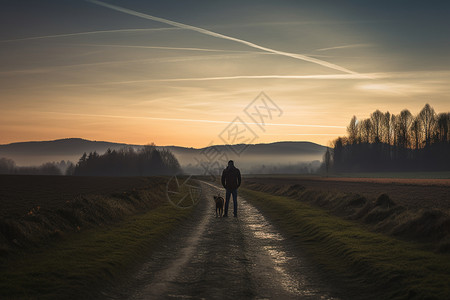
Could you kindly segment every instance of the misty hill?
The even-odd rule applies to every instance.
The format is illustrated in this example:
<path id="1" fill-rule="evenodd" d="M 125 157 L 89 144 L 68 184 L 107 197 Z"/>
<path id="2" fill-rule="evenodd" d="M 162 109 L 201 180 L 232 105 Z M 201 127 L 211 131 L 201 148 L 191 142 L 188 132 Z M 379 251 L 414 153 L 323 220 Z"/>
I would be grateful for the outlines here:
<path id="1" fill-rule="evenodd" d="M 233 149 L 226 145 L 217 145 L 200 149 L 176 147 L 164 147 L 171 151 L 179 160 L 184 169 L 197 165 L 199 161 L 204 162 L 208 161 L 208 151 L 212 157 L 215 151 L 219 152 L 225 160 L 232 159 L 241 170 L 252 173 L 261 173 L 261 168 L 268 168 L 274 171 L 274 167 L 280 168 L 282 166 L 305 164 L 313 161 L 322 160 L 322 157 L 327 148 L 317 144 L 309 142 L 275 142 L 275 143 L 243 145 L 232 145 Z M 191 173 L 197 173 L 195 168 L 190 169 Z M 222 166 L 227 164 L 218 160 Z M 280 170 L 276 173 L 282 172 Z"/>
<path id="2" fill-rule="evenodd" d="M 198 166 L 200 161 L 207 161 L 209 158 L 206 153 L 220 152 L 225 159 L 232 159 L 236 161 L 236 165 L 244 171 L 257 173 L 260 168 L 275 169 L 284 166 L 292 166 L 309 163 L 317 160 L 321 160 L 323 155 L 327 148 L 317 144 L 309 142 L 276 142 L 274 143 L 243 145 L 234 145 L 232 150 L 228 145 L 219 145 L 202 148 L 194 148 L 175 146 L 165 146 L 157 148 L 164 148 L 171 151 L 179 161 L 182 167 L 194 173 L 198 173 L 202 171 Z M 77 138 L 69 138 L 51 141 L 29 142 L 13 143 L 5 145 L 0 145 L 0 157 L 4 157 L 12 159 L 19 165 L 39 165 L 46 162 L 55 161 L 68 160 L 76 163 L 84 152 L 96 152 L 102 155 L 109 147 L 111 150 L 126 147 L 132 147 L 138 150 L 143 145 L 135 145 L 120 143 L 116 143 L 101 141 L 93 141 Z"/>
<path id="3" fill-rule="evenodd" d="M 115 149 L 119 149 L 126 146 L 141 147 L 136 145 L 131 145 L 120 143 L 115 143 L 100 141 L 92 141 L 79 138 L 69 138 L 50 141 L 37 141 L 13 143 L 4 145 L 0 145 L 0 157 L 4 157 L 12 159 L 19 165 L 23 166 L 28 165 L 39 165 L 46 162 L 53 161 L 69 160 L 76 163 L 84 152 L 93 152 L 104 153 L 108 148 Z"/>

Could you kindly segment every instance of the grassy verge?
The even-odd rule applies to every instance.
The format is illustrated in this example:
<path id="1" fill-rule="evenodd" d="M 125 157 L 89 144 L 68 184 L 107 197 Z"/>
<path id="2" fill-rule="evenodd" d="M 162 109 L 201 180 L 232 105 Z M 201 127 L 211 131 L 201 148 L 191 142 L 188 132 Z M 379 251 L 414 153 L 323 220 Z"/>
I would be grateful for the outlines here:
<path id="1" fill-rule="evenodd" d="M 397 178 L 414 179 L 450 179 L 450 172 L 444 171 L 439 171 L 433 172 L 429 172 L 363 172 L 345 173 L 331 174 L 331 177 L 343 177 L 348 178 L 346 177 L 355 178 L 392 178 L 399 179 Z"/>
<path id="2" fill-rule="evenodd" d="M 272 221 L 301 247 L 307 251 L 315 262 L 325 273 L 329 273 L 330 278 L 335 277 L 345 278 L 361 290 L 370 290 L 374 298 L 405 299 L 450 299 L 450 255 L 421 250 L 419 245 L 403 241 L 381 234 L 372 232 L 366 229 L 360 224 L 342 219 L 332 215 L 321 209 L 287 197 L 275 196 L 269 194 L 245 189 L 241 189 L 246 199 L 266 213 Z"/>
<path id="3" fill-rule="evenodd" d="M 170 233 L 179 223 L 189 215 L 191 209 L 181 210 L 167 204 L 154 209 L 144 214 L 125 217 L 124 221 L 107 227 L 91 229 L 67 236 L 62 240 L 37 249 L 33 253 L 28 252 L 16 255 L 0 266 L 0 299 L 90 299 L 97 298 L 96 292 L 98 288 L 107 283 L 111 283 L 120 278 L 121 274 L 134 267 L 140 261 L 149 254 L 150 250 L 166 235 Z"/>

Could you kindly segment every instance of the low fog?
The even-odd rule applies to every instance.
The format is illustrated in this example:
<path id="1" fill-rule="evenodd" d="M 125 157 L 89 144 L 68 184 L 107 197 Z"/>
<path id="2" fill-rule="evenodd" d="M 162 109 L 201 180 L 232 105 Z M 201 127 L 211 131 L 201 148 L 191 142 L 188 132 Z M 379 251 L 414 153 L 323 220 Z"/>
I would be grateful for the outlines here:
<path id="1" fill-rule="evenodd" d="M 157 147 L 159 149 L 166 149 L 173 153 L 178 160 L 184 173 L 193 175 L 218 174 L 226 167 L 228 160 L 234 160 L 237 167 L 245 174 L 276 174 L 315 173 L 319 167 L 326 148 L 317 144 L 305 142 L 280 142 L 279 143 L 248 145 L 236 145 L 231 148 L 225 145 L 215 146 L 197 149 L 173 146 Z M 91 141 L 79 139 L 66 139 L 54 141 L 13 144 L 0 146 L 0 158 L 5 158 L 13 161 L 15 166 L 20 167 L 40 166 L 53 161 L 63 174 L 66 168 L 72 163 L 76 165 L 84 152 L 88 154 L 95 151 L 98 155 L 105 153 L 108 149 L 115 150 L 126 148 L 140 149 L 144 146 Z"/>

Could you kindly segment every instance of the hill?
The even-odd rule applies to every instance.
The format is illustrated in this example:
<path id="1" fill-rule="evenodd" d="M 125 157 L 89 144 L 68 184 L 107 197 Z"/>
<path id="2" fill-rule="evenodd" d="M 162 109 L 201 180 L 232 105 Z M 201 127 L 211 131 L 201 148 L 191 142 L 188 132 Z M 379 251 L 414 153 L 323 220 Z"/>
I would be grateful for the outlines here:
<path id="1" fill-rule="evenodd" d="M 93 152 L 104 153 L 108 148 L 115 149 L 119 149 L 127 146 L 138 147 L 142 147 L 139 145 L 130 145 L 122 143 L 116 143 L 101 141 L 92 141 L 79 138 L 69 138 L 50 141 L 36 141 L 13 143 L 4 145 L 0 145 L 0 157 L 4 157 L 12 159 L 19 165 L 38 165 L 46 162 L 53 161 L 69 160 L 76 163 L 84 152 Z"/>
<path id="2" fill-rule="evenodd" d="M 301 165 L 303 169 L 313 161 L 321 160 L 323 155 L 327 148 L 311 142 L 277 142 L 246 145 L 244 144 L 231 146 L 225 145 L 219 145 L 201 148 L 194 148 L 175 146 L 163 146 L 157 147 L 170 150 L 177 158 L 182 166 L 189 171 L 195 173 L 203 173 L 198 161 L 205 161 L 210 160 L 205 153 L 220 152 L 224 160 L 233 159 L 241 170 L 254 173 L 274 172 L 279 173 L 285 171 L 290 173 Z M 125 147 L 139 148 L 143 145 L 126 144 L 101 141 L 92 141 L 79 138 L 69 138 L 50 141 L 40 141 L 13 143 L 0 146 L 0 157 L 12 158 L 19 166 L 34 165 L 39 165 L 46 162 L 63 160 L 77 162 L 83 153 L 95 152 L 102 154 L 108 149 L 119 149 Z M 219 161 L 220 166 L 224 166 L 224 161 Z M 317 162 L 308 168 L 317 167 Z M 286 167 L 291 168 L 286 171 Z"/>

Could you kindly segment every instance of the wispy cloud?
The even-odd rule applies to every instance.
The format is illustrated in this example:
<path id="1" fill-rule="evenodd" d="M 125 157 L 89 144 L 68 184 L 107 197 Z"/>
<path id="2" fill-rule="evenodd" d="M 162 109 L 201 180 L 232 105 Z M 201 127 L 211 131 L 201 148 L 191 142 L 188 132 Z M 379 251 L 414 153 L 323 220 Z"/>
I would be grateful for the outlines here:
<path id="1" fill-rule="evenodd" d="M 450 70 L 421 70 L 419 71 L 411 71 L 395 72 L 391 72 L 375 73 L 386 78 L 399 79 L 419 79 L 423 80 L 426 79 L 430 79 L 434 81 L 437 80 L 446 80 L 444 79 L 450 76 Z"/>
<path id="2" fill-rule="evenodd" d="M 72 84 L 58 85 L 58 87 L 92 86 L 111 85 L 120 85 L 141 83 L 152 82 L 173 82 L 196 81 L 207 81 L 228 80 L 251 79 L 291 79 L 304 80 L 308 79 L 315 80 L 335 80 L 364 79 L 360 76 L 369 76 L 374 79 L 373 74 L 328 74 L 326 75 L 244 75 L 230 76 L 208 77 L 182 78 L 154 79 L 133 80 L 121 81 L 114 81 L 93 83 L 79 84 Z"/>
<path id="3" fill-rule="evenodd" d="M 370 44 L 351 44 L 349 45 L 344 45 L 332 47 L 318 49 L 315 51 L 324 51 L 340 49 L 355 48 L 370 47 L 374 45 Z"/>
<path id="4" fill-rule="evenodd" d="M 289 27 L 297 25 L 330 25 L 353 24 L 360 24 L 375 23 L 377 24 L 382 23 L 393 22 L 390 20 L 385 20 L 382 19 L 378 20 L 363 20 L 341 21 L 327 20 L 293 21 L 268 22 L 239 23 L 229 24 L 215 24 L 209 28 L 222 28 L 251 27 L 274 26 L 289 26 Z"/>
<path id="5" fill-rule="evenodd" d="M 246 75 L 230 76 L 210 77 L 188 78 L 166 79 L 156 79 L 156 81 L 202 81 L 225 80 L 248 79 L 316 79 L 320 80 L 335 79 L 361 79 L 360 74 L 328 74 L 324 75 Z"/>
<path id="6" fill-rule="evenodd" d="M 79 45 L 86 46 L 101 47 L 105 47 L 112 48 L 110 47 L 125 48 L 150 49 L 172 50 L 189 51 L 212 52 L 221 52 L 244 53 L 265 54 L 267 55 L 272 54 L 274 53 L 270 53 L 259 51 L 249 51 L 237 50 L 217 49 L 207 48 L 179 47 L 157 46 L 151 46 L 131 45 L 109 44 L 81 44 Z"/>
<path id="7" fill-rule="evenodd" d="M 228 59 L 241 58 L 250 55 L 270 55 L 270 53 L 263 52 L 241 51 L 230 51 L 233 52 L 239 52 L 234 54 L 211 55 L 193 56 L 163 57 L 143 59 L 127 60 L 104 61 L 102 62 L 85 63 L 66 65 L 54 66 L 42 68 L 15 70 L 0 71 L 0 76 L 30 75 L 45 73 L 71 68 L 93 67 L 98 66 L 104 66 L 137 63 L 168 63 L 192 61 L 209 60 Z M 87 84 L 79 84 L 79 86 L 120 84 L 157 81 L 186 81 L 189 79 L 182 79 L 178 80 L 174 79 L 146 79 L 146 80 L 115 82 L 111 82 Z M 216 53 L 220 51 L 212 51 Z M 181 50 L 185 50 L 182 47 Z"/>
<path id="8" fill-rule="evenodd" d="M 284 134 L 264 134 L 266 135 L 281 136 L 279 135 L 294 136 L 336 136 L 341 134 L 339 133 L 302 133 L 286 134 L 282 133 Z M 342 126 L 338 128 L 344 128 L 346 127 Z"/>
<path id="9" fill-rule="evenodd" d="M 373 83 L 369 83 L 359 84 L 355 86 L 356 89 L 365 91 L 370 92 L 382 94 L 394 94 L 402 96 L 409 96 L 421 94 L 432 95 L 430 94 L 448 92 L 448 84 L 445 82 L 438 83 L 434 82 L 419 81 L 421 82 L 397 83 L 385 82 Z"/>
<path id="10" fill-rule="evenodd" d="M 120 29 L 110 30 L 92 31 L 86 32 L 70 33 L 53 35 L 49 35 L 30 37 L 17 39 L 1 40 L 0 39 L 0 43 L 25 41 L 32 40 L 48 39 L 77 36 L 93 35 L 109 33 L 133 32 L 146 32 L 157 31 L 178 30 L 183 28 L 179 28 L 169 27 L 167 28 L 152 28 L 130 29 Z"/>
<path id="11" fill-rule="evenodd" d="M 365 77 L 356 72 L 332 63 L 327 62 L 319 59 L 300 54 L 286 52 L 266 47 L 244 40 L 221 34 L 208 30 L 202 28 L 189 25 L 154 16 L 142 13 L 121 7 L 95 0 L 86 0 L 86 1 L 131 15 L 150 20 L 174 26 L 175 27 L 189 30 L 201 33 L 202 34 L 218 38 L 233 41 L 260 50 L 296 59 L 313 63 L 332 69 L 340 71 L 345 73 L 357 75 L 361 77 Z"/>
<path id="12" fill-rule="evenodd" d="M 67 113 L 62 112 L 45 111 L 40 113 L 56 114 L 61 115 L 70 115 L 75 116 L 94 117 L 114 118 L 127 119 L 142 119 L 146 120 L 169 121 L 185 122 L 206 123 L 229 124 L 231 121 L 216 120 L 196 119 L 174 118 L 149 117 L 131 116 L 110 115 L 92 114 Z M 253 123 L 245 122 L 245 124 L 254 125 L 272 126 L 295 127 L 302 127 L 325 128 L 347 128 L 344 126 L 323 125 L 313 124 L 295 124 L 273 123 Z"/>
<path id="13" fill-rule="evenodd" d="M 25 75 L 29 75 L 46 73 L 52 70 L 53 69 L 47 68 L 37 68 L 33 69 L 28 69 L 16 70 L 0 71 L 0 76 L 6 76 Z"/>
<path id="14" fill-rule="evenodd" d="M 374 76 L 379 79 L 383 79 L 376 82 L 364 82 L 358 83 L 354 86 L 356 90 L 381 94 L 388 95 L 408 96 L 414 99 L 414 95 L 427 94 L 429 95 L 434 94 L 448 94 L 448 79 L 450 75 L 450 71 L 446 70 L 441 71 L 424 71 L 402 72 L 395 72 L 375 73 Z M 396 80 L 398 82 L 393 82 L 392 80 Z"/>
<path id="15" fill-rule="evenodd" d="M 154 49 L 199 52 L 213 52 L 234 53 L 238 53 L 234 55 L 222 55 L 186 56 L 163 58 L 136 59 L 134 60 L 125 60 L 107 61 L 91 63 L 85 63 L 66 65 L 56 66 L 41 68 L 17 70 L 12 70 L 0 71 L 0 76 L 4 76 L 27 75 L 45 73 L 60 69 L 78 67 L 83 67 L 107 65 L 135 63 L 164 63 L 177 62 L 201 60 L 222 59 L 226 59 L 239 58 L 248 55 L 273 55 L 273 53 L 258 51 L 233 50 L 223 49 L 198 48 L 186 47 L 151 46 L 129 45 L 107 44 L 76 44 L 80 46 L 97 47 L 102 47 L 113 48 L 111 47 L 123 48 Z"/>

